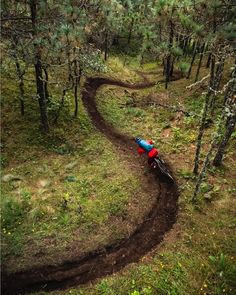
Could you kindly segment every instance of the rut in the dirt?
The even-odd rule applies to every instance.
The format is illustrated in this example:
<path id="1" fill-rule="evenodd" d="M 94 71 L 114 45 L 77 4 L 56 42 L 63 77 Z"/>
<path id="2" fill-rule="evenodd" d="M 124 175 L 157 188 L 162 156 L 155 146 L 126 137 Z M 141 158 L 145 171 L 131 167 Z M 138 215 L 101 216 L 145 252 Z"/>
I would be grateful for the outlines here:
<path id="1" fill-rule="evenodd" d="M 86 283 L 118 271 L 128 264 L 137 261 L 155 246 L 162 241 L 165 233 L 169 230 L 176 221 L 178 196 L 177 185 L 158 175 L 151 173 L 147 175 L 143 175 L 143 179 L 150 191 L 156 192 L 156 201 L 151 210 L 140 225 L 136 229 L 131 236 L 123 239 L 116 243 L 86 254 L 82 257 L 73 261 L 66 261 L 62 264 L 58 265 L 46 265 L 42 267 L 34 268 L 24 271 L 11 274 L 2 273 L 2 294 L 23 294 L 42 290 L 47 291 L 59 289 L 64 289 Z M 83 102 L 87 109 L 95 126 L 114 143 L 121 153 L 123 157 L 132 155 L 132 159 L 136 163 L 138 170 L 140 166 L 140 162 L 134 151 L 135 147 L 132 139 L 125 135 L 120 134 L 114 128 L 107 124 L 97 109 L 95 99 L 96 93 L 99 87 L 103 85 L 114 85 L 128 88 L 137 89 L 153 86 L 155 84 L 145 81 L 144 83 L 130 84 L 118 81 L 101 78 L 88 78 L 82 96 Z"/>

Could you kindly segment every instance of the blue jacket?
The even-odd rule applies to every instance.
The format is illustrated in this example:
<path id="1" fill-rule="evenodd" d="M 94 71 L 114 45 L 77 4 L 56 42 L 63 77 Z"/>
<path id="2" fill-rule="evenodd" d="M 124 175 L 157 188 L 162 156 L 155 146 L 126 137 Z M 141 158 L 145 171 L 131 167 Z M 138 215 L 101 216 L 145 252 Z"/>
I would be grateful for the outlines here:
<path id="1" fill-rule="evenodd" d="M 139 140 L 136 140 L 136 142 L 139 146 L 140 147 L 142 148 L 147 152 L 151 151 L 154 146 L 155 145 L 150 144 L 146 141 L 141 139 L 137 139 Z"/>

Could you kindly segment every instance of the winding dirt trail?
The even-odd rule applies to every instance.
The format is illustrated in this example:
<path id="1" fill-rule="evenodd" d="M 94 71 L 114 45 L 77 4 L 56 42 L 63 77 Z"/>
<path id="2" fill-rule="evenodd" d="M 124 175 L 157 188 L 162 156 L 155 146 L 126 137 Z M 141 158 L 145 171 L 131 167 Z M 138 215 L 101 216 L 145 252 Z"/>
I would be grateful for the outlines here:
<path id="1" fill-rule="evenodd" d="M 147 215 L 142 222 L 129 237 L 123 239 L 116 243 L 89 253 L 85 253 L 84 256 L 72 261 L 66 261 L 59 265 L 49 265 L 11 274 L 2 273 L 2 294 L 22 294 L 39 291 L 49 291 L 59 289 L 65 289 L 74 286 L 87 283 L 118 271 L 128 264 L 137 261 L 155 246 L 162 241 L 165 234 L 172 227 L 176 220 L 177 214 L 178 191 L 175 183 L 171 182 L 159 175 L 157 175 L 151 172 L 142 176 L 142 189 L 148 191 L 148 193 L 155 195 L 155 201 L 151 210 Z M 87 78 L 82 95 L 83 102 L 95 126 L 101 132 L 116 146 L 122 157 L 128 159 L 132 168 L 139 169 L 145 163 L 136 155 L 135 146 L 132 139 L 126 135 L 121 134 L 106 122 L 98 111 L 95 100 L 97 90 L 103 85 L 114 85 L 127 88 L 135 89 L 139 89 L 155 85 L 155 83 L 151 83 L 146 80 L 142 83 L 133 84 L 102 78 Z"/>

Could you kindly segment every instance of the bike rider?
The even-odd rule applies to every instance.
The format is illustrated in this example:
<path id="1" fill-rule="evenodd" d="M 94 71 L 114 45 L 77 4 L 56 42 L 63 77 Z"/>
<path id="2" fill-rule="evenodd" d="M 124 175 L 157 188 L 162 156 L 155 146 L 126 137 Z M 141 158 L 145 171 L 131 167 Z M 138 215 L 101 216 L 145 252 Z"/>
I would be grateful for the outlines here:
<path id="1" fill-rule="evenodd" d="M 151 140 L 147 140 L 147 141 L 137 137 L 136 136 L 135 141 L 139 146 L 138 148 L 138 152 L 141 156 L 143 153 L 147 153 L 148 155 L 148 164 L 155 168 L 155 163 L 154 159 L 157 158 L 159 153 L 157 149 L 155 148 L 154 147 L 154 142 Z"/>

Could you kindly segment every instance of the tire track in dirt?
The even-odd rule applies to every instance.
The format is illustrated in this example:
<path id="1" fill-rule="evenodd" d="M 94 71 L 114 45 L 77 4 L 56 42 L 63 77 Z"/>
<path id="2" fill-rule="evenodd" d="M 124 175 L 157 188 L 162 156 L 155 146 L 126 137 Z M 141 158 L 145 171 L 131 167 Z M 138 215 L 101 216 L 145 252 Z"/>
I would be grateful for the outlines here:
<path id="1" fill-rule="evenodd" d="M 151 210 L 147 215 L 142 222 L 129 237 L 123 239 L 118 242 L 93 251 L 89 253 L 85 253 L 83 257 L 57 265 L 48 265 L 10 274 L 2 273 L 2 294 L 12 295 L 17 294 L 22 294 L 39 291 L 50 291 L 59 289 L 63 289 L 84 284 L 113 273 L 119 271 L 129 263 L 136 262 L 144 255 L 149 252 L 152 248 L 161 242 L 166 232 L 171 229 L 176 220 L 178 204 L 178 192 L 177 185 L 173 182 L 171 182 L 150 170 L 150 174 L 142 175 L 142 189 L 151 194 L 155 194 L 156 199 Z M 132 155 L 132 168 L 139 169 L 144 163 L 136 154 L 133 139 L 126 135 L 121 134 L 106 122 L 98 111 L 95 100 L 97 90 L 103 85 L 113 85 L 133 89 L 140 89 L 156 85 L 146 80 L 142 83 L 131 84 L 105 78 L 88 78 L 85 83 L 82 98 L 84 104 L 96 128 L 106 136 L 116 147 L 124 159 L 130 160 Z"/>

